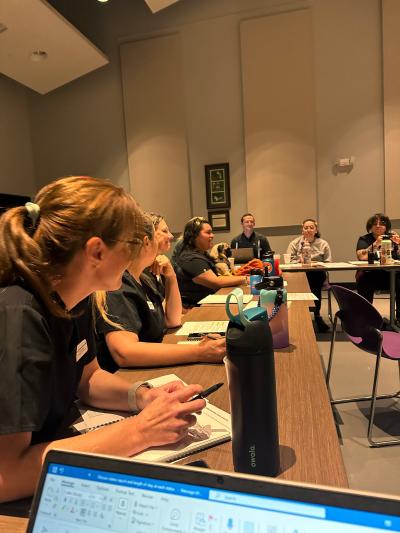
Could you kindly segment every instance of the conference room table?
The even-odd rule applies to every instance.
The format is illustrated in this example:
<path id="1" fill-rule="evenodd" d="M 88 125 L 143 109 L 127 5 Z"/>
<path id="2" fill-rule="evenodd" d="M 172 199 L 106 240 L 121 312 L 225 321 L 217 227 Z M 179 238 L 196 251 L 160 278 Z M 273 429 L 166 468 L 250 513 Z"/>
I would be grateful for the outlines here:
<path id="1" fill-rule="evenodd" d="M 289 308 L 289 330 L 290 344 L 288 348 L 275 351 L 275 363 L 279 430 L 281 471 L 278 477 L 283 479 L 343 487 L 347 487 L 348 483 L 333 417 L 320 357 L 309 311 L 309 305 L 313 305 L 312 301 L 292 301 Z M 226 384 L 210 396 L 211 403 L 229 412 L 229 400 L 228 385 L 224 364 L 188 364 L 160 368 L 119 370 L 119 375 L 131 382 L 169 374 L 175 374 L 186 383 L 200 383 L 204 389 L 222 380 Z M 232 452 L 231 441 L 191 455 L 179 462 L 184 464 L 200 459 L 204 459 L 211 468 L 226 471 L 233 471 Z M 227 320 L 224 305 L 213 304 L 194 308 L 184 316 L 184 321 Z M 306 277 L 303 273 L 287 273 L 285 277 L 290 292 L 310 292 Z M 165 336 L 164 342 L 175 343 L 185 339 L 172 332 Z M 229 293 L 231 289 L 222 289 L 222 293 Z"/>
<path id="2" fill-rule="evenodd" d="M 400 261 L 396 261 L 395 263 L 382 265 L 377 262 L 373 264 L 368 264 L 366 260 L 365 262 L 353 262 L 359 264 L 355 264 L 348 262 L 339 262 L 325 263 L 317 262 L 313 263 L 309 266 L 298 264 L 284 264 L 280 265 L 283 272 L 292 272 L 327 271 L 337 271 L 366 270 L 370 271 L 377 270 L 388 271 L 390 282 L 389 286 L 390 300 L 390 315 L 389 317 L 391 326 L 396 330 L 400 330 L 396 326 L 395 322 L 396 318 L 395 308 L 396 300 L 396 272 L 400 271 Z"/>
<path id="3" fill-rule="evenodd" d="M 348 483 L 324 377 L 321 361 L 309 312 L 310 301 L 292 301 L 289 307 L 289 330 L 290 344 L 288 348 L 275 351 L 275 362 L 281 471 L 277 478 L 289 480 L 342 487 L 347 487 Z M 205 388 L 221 380 L 226 384 L 210 396 L 211 403 L 229 412 L 229 393 L 224 364 L 188 364 L 160 368 L 122 369 L 117 374 L 132 383 L 140 379 L 149 379 L 168 374 L 175 374 L 187 383 L 199 383 Z M 211 468 L 226 471 L 233 471 L 232 452 L 231 442 L 226 442 L 189 456 L 179 462 L 184 465 L 198 459 L 205 460 Z M 185 315 L 183 321 L 214 320 L 227 320 L 224 305 L 205 305 L 193 309 Z M 26 530 L 27 519 L 11 516 L 0 516 L 0 532 L 10 532 L 21 533 Z M 283 275 L 288 282 L 288 292 L 309 292 L 309 287 L 304 273 L 287 273 Z M 166 335 L 164 342 L 175 343 L 184 338 L 175 335 L 176 330 Z M 231 289 L 223 289 L 222 293 L 229 293 Z"/>

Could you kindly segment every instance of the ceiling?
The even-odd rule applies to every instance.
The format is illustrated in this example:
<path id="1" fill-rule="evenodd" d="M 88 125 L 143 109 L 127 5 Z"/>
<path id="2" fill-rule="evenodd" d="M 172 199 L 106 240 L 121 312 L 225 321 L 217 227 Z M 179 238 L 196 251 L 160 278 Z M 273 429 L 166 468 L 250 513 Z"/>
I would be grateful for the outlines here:
<path id="1" fill-rule="evenodd" d="M 146 3 L 150 9 L 153 13 L 157 12 L 177 2 L 179 0 L 145 0 Z"/>
<path id="2" fill-rule="evenodd" d="M 44 94 L 108 63 L 108 58 L 91 42 L 44 0 L 0 0 L 0 72 L 41 94 Z M 39 50 L 47 53 L 47 58 L 36 61 L 32 61 L 31 57 L 33 52 Z"/>

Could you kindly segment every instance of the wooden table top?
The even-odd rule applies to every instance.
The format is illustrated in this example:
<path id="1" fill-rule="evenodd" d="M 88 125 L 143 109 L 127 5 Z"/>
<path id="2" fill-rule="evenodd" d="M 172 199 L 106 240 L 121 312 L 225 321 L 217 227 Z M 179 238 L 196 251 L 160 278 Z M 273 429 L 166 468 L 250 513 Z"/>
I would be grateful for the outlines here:
<path id="1" fill-rule="evenodd" d="M 279 427 L 281 473 L 278 478 L 343 487 L 349 486 L 347 480 L 322 369 L 320 358 L 308 309 L 297 302 L 293 302 L 289 311 L 289 326 L 290 344 L 289 348 L 275 351 L 275 358 Z M 187 383 L 199 383 L 205 388 L 219 381 L 227 382 L 224 364 L 190 364 L 153 369 L 121 370 L 118 374 L 131 382 L 172 373 Z M 231 448 L 230 442 L 200 452 L 182 460 L 183 464 L 202 458 L 214 469 L 233 471 Z M 226 315 L 223 307 L 214 306 L 211 317 L 210 306 L 193 309 L 186 317 L 187 320 L 225 320 Z M 211 402 L 222 409 L 229 411 L 228 387 L 221 388 L 212 395 Z M 176 342 L 180 338 L 173 334 L 168 334 L 164 342 Z"/>
<path id="2" fill-rule="evenodd" d="M 385 264 L 383 265 L 377 262 L 373 264 L 364 263 L 355 265 L 345 261 L 340 264 L 343 266 L 339 266 L 335 263 L 326 262 L 326 263 L 315 262 L 310 265 L 300 265 L 296 266 L 286 265 L 279 265 L 284 273 L 290 272 L 294 273 L 299 272 L 318 271 L 334 271 L 357 270 L 400 270 L 400 262 L 389 264 Z"/>
<path id="3" fill-rule="evenodd" d="M 275 352 L 275 359 L 279 428 L 281 472 L 278 478 L 341 487 L 347 487 L 348 483 L 326 387 L 319 354 L 308 308 L 304 302 L 291 302 L 289 313 L 289 325 L 290 347 Z M 188 383 L 200 383 L 203 387 L 207 387 L 219 381 L 227 382 L 224 364 L 190 364 L 160 368 L 119 370 L 119 375 L 130 382 L 173 373 Z M 211 468 L 228 471 L 233 471 L 231 443 L 229 442 L 192 455 L 181 462 L 183 464 L 199 459 L 205 460 Z M 184 316 L 184 320 L 227 320 L 223 305 L 196 307 Z M 0 516 L 0 532 L 9 532 L 22 533 L 26 530 L 27 519 L 4 516 Z M 285 273 L 290 292 L 308 292 L 309 289 L 305 273 Z M 228 387 L 224 386 L 212 395 L 211 402 L 222 409 L 229 411 Z M 174 343 L 178 341 L 179 337 L 170 332 L 165 338 L 165 342 Z"/>
<path id="4" fill-rule="evenodd" d="M 10 516 L 6 516 L 0 515 L 0 533 L 25 533 L 27 528 L 28 520 L 27 518 L 22 518 Z"/>

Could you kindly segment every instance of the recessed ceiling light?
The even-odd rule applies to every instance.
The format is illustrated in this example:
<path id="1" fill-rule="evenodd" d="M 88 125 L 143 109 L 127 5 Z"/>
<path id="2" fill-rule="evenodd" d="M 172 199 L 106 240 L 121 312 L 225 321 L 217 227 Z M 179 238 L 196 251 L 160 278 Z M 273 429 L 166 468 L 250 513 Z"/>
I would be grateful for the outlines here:
<path id="1" fill-rule="evenodd" d="M 31 61 L 35 62 L 39 62 L 44 61 L 47 59 L 48 55 L 45 51 L 41 50 L 36 50 L 34 51 L 33 51 L 30 57 Z"/>
<path id="2" fill-rule="evenodd" d="M 99 2 L 104 3 L 108 2 L 108 0 L 98 0 Z"/>

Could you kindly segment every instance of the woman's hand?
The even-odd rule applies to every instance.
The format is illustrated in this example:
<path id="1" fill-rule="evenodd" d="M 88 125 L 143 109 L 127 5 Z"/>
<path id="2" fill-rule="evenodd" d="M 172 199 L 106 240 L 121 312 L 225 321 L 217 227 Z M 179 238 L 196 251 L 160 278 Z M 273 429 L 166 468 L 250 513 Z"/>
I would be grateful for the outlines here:
<path id="1" fill-rule="evenodd" d="M 220 337 L 210 338 L 206 336 L 198 343 L 199 355 L 199 362 L 217 363 L 221 362 L 226 354 L 226 342 L 224 337 Z"/>
<path id="2" fill-rule="evenodd" d="M 381 245 L 382 239 L 383 236 L 381 235 L 377 237 L 373 244 L 374 251 L 375 249 L 379 249 Z"/>
<path id="3" fill-rule="evenodd" d="M 202 391 L 202 387 L 198 385 L 181 386 L 172 392 L 168 392 L 160 387 L 158 396 L 150 403 L 133 419 L 144 449 L 154 446 L 158 446 L 179 441 L 187 435 L 188 429 L 196 423 L 196 418 L 193 413 L 201 411 L 205 406 L 205 400 L 202 399 L 190 401 L 191 398 Z"/>
<path id="4" fill-rule="evenodd" d="M 136 402 L 139 409 L 141 410 L 160 396 L 163 396 L 165 392 L 170 393 L 183 389 L 186 386 L 179 380 L 175 380 L 163 385 L 159 387 L 155 387 L 151 388 L 144 386 L 139 387 L 136 392 Z"/>
<path id="5" fill-rule="evenodd" d="M 157 276 L 162 275 L 167 278 L 171 277 L 175 277 L 175 272 L 171 263 L 168 258 L 164 255 L 158 255 L 155 260 L 153 264 L 151 265 L 150 269 L 153 274 Z"/>
<path id="6" fill-rule="evenodd" d="M 400 244 L 400 237 L 398 233 L 392 231 L 391 235 L 390 237 L 393 242 L 398 245 Z"/>

